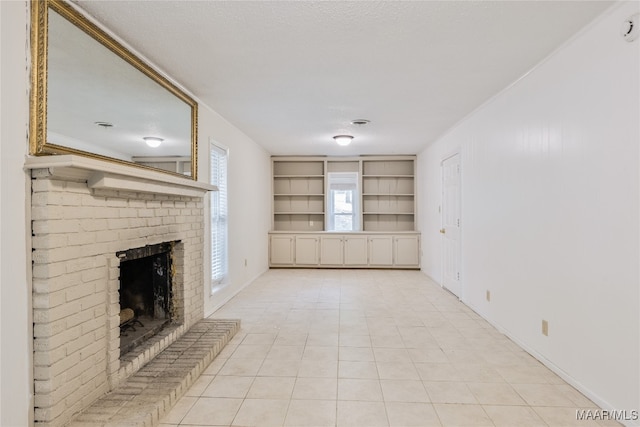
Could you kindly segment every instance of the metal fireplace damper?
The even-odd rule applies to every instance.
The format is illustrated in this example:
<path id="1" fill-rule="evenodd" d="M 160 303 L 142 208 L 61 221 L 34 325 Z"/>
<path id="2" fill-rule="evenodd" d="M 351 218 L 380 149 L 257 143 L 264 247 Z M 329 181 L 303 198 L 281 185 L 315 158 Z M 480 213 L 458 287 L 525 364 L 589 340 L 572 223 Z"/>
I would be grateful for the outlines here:
<path id="1" fill-rule="evenodd" d="M 118 252 L 117 256 L 120 260 L 120 286 L 119 290 L 120 312 L 120 356 L 124 355 L 163 329 L 171 320 L 172 274 L 172 250 L 175 242 L 167 242 Z"/>

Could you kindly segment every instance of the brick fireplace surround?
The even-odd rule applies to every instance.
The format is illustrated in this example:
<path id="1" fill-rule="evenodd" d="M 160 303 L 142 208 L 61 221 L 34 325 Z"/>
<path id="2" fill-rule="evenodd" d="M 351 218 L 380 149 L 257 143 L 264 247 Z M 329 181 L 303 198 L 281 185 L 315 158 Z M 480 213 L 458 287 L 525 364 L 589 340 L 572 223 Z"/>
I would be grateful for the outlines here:
<path id="1" fill-rule="evenodd" d="M 38 425 L 62 426 L 99 398 L 115 388 L 183 334 L 203 316 L 203 300 L 204 219 L 203 196 L 216 187 L 170 175 L 91 159 L 65 155 L 28 159 L 25 167 L 32 170 L 32 218 L 35 420 Z M 119 323 L 119 259 L 115 252 L 169 241 L 179 241 L 173 249 L 173 324 L 141 351 L 120 358 Z"/>

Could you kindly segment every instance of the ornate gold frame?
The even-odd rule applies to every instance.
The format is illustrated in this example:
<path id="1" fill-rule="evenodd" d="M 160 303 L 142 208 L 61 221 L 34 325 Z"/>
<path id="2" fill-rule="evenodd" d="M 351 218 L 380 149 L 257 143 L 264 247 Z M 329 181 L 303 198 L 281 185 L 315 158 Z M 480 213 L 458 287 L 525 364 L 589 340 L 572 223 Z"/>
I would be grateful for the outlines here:
<path id="1" fill-rule="evenodd" d="M 162 172 L 197 180 L 197 121 L 198 105 L 196 101 L 158 72 L 148 65 L 100 28 L 86 18 L 64 0 L 31 0 L 31 59 L 32 65 L 31 76 L 30 117 L 29 138 L 30 154 L 38 156 L 44 155 L 75 154 L 108 161 Z M 142 73 L 169 91 L 191 108 L 191 177 L 94 153 L 63 146 L 47 142 L 47 79 L 48 57 L 48 13 L 49 7 L 113 52 Z"/>

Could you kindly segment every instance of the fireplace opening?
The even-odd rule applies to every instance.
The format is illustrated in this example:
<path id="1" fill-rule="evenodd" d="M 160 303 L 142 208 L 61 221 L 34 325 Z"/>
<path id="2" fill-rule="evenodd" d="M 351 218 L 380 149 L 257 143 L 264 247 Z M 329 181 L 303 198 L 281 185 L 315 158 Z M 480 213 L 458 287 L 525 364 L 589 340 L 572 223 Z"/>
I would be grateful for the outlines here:
<path id="1" fill-rule="evenodd" d="M 121 251 L 116 254 L 120 259 L 120 286 L 119 291 L 120 313 L 120 355 L 122 356 L 156 334 L 172 321 L 172 250 L 175 242 L 166 242 L 159 244 Z"/>

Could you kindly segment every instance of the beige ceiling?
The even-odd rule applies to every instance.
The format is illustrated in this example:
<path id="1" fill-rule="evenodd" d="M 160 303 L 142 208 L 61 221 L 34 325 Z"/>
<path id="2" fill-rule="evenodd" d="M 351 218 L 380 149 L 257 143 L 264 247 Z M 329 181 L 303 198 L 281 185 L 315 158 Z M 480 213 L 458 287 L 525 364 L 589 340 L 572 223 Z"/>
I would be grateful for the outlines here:
<path id="1" fill-rule="evenodd" d="M 77 0 L 77 4 L 171 76 L 180 84 L 271 153 L 278 155 L 416 154 L 492 96 L 518 79 L 611 5 L 611 2 L 581 1 L 164 1 L 95 1 Z M 350 147 L 338 147 L 332 140 L 332 135 L 350 133 L 356 137 Z M 352 126 L 349 121 L 362 118 L 371 120 L 367 126 Z"/>

